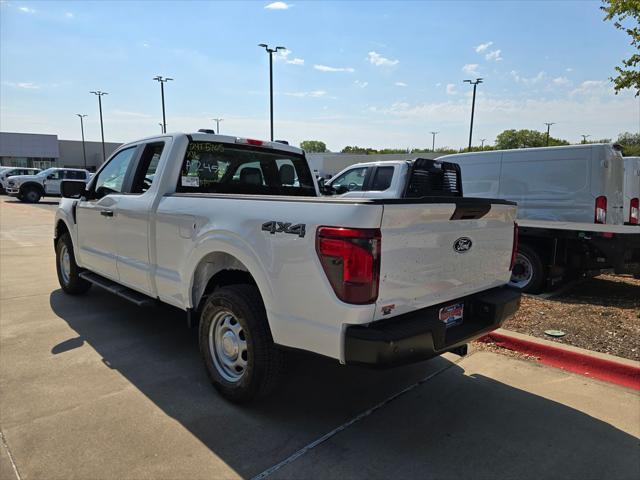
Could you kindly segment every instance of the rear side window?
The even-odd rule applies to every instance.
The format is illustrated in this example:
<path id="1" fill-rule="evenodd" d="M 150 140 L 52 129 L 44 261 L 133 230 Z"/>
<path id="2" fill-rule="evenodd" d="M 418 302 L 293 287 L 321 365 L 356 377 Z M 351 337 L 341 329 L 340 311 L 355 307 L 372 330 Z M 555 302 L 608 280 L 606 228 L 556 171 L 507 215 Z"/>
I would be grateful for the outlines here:
<path id="1" fill-rule="evenodd" d="M 154 181 L 160 158 L 164 148 L 164 142 L 158 142 L 145 145 L 133 183 L 131 193 L 144 193 L 150 188 Z"/>
<path id="2" fill-rule="evenodd" d="M 192 193 L 223 193 L 277 195 L 315 196 L 316 194 L 310 170 L 303 156 L 269 149 L 212 142 L 191 142 L 188 146 L 177 187 L 177 192 Z"/>
<path id="3" fill-rule="evenodd" d="M 390 167 L 377 167 L 370 190 L 377 191 L 383 191 L 389 188 L 393 179 L 394 167 L 388 166 Z"/>

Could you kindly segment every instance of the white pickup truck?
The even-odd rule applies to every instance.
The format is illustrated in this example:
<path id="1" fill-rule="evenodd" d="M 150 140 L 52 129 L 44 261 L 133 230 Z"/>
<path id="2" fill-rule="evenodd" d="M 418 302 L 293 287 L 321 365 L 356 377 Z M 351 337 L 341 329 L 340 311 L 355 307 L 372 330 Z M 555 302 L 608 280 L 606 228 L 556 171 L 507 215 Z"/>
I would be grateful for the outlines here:
<path id="1" fill-rule="evenodd" d="M 10 177 L 6 182 L 6 192 L 11 196 L 15 197 L 24 202 L 29 203 L 38 203 L 43 196 L 61 196 L 60 185 L 63 180 L 79 182 L 82 187 L 91 179 L 91 174 L 88 170 L 68 168 L 59 168 L 53 167 L 31 175 L 19 175 Z"/>
<path id="2" fill-rule="evenodd" d="M 520 294 L 506 286 L 514 256 L 516 206 L 508 201 L 464 198 L 454 189 L 440 187 L 429 192 L 423 189 L 444 174 L 431 163 L 415 169 L 416 186 L 408 198 L 381 200 L 332 199 L 321 196 L 302 150 L 284 144 L 197 132 L 192 134 L 169 134 L 121 145 L 85 188 L 76 182 L 62 182 L 62 199 L 54 221 L 58 276 L 62 289 L 69 294 L 84 294 L 93 283 L 142 306 L 159 301 L 186 311 L 189 323 L 199 324 L 200 349 L 208 373 L 215 387 L 229 400 L 241 402 L 264 394 L 273 388 L 282 370 L 284 346 L 329 356 L 344 364 L 390 366 L 419 361 L 450 351 L 463 351 L 467 342 L 501 325 L 519 306 Z"/>

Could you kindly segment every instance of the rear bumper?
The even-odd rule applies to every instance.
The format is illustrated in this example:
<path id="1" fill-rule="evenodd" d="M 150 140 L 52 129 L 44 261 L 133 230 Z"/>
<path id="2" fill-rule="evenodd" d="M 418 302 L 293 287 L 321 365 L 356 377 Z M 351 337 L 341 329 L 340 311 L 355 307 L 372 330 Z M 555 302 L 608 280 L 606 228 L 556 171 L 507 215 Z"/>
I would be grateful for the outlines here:
<path id="1" fill-rule="evenodd" d="M 365 325 L 353 325 L 346 328 L 345 337 L 345 363 L 380 367 L 393 366 L 417 362 L 431 358 L 456 348 L 501 326 L 503 322 L 519 309 L 521 293 L 508 287 L 500 287 L 416 311 L 411 313 Z M 464 302 L 464 319 L 461 325 L 448 328 L 438 317 L 440 307 Z"/>

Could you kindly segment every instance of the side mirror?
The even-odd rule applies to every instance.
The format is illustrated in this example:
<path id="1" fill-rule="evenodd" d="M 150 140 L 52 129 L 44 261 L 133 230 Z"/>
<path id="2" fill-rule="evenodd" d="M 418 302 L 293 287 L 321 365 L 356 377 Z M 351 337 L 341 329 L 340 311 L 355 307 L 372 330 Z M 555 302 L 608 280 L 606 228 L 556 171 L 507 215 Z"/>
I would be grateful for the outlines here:
<path id="1" fill-rule="evenodd" d="M 334 188 L 336 194 L 341 195 L 346 193 L 350 191 L 348 187 L 344 185 L 340 185 L 340 186 Z"/>
<path id="2" fill-rule="evenodd" d="M 79 198 L 85 194 L 86 190 L 86 185 L 84 182 L 80 181 L 63 180 L 60 185 L 60 189 L 62 197 L 67 198 Z"/>
<path id="3" fill-rule="evenodd" d="M 55 174 L 50 174 L 45 178 L 49 179 L 53 179 L 55 176 Z"/>

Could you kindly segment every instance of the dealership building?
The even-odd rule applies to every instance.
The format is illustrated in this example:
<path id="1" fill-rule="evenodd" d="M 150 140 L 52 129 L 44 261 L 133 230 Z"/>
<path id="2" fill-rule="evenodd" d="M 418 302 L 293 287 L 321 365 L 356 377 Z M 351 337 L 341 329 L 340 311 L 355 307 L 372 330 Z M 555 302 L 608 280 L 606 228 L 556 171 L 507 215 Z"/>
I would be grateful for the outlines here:
<path id="1" fill-rule="evenodd" d="M 0 132 L 0 165 L 5 166 L 32 167 L 43 169 L 55 167 L 85 168 L 85 155 L 83 151 L 83 142 L 72 140 L 59 140 L 57 135 L 4 132 Z M 91 171 L 95 171 L 103 162 L 102 142 L 84 141 L 86 156 L 86 168 Z M 105 143 L 105 152 L 107 157 L 121 145 L 120 143 Z"/>

